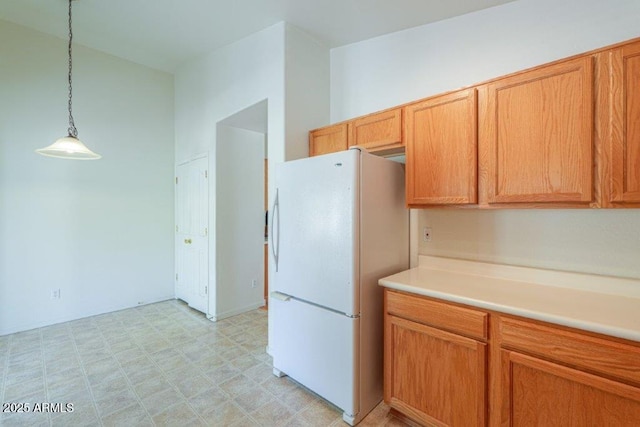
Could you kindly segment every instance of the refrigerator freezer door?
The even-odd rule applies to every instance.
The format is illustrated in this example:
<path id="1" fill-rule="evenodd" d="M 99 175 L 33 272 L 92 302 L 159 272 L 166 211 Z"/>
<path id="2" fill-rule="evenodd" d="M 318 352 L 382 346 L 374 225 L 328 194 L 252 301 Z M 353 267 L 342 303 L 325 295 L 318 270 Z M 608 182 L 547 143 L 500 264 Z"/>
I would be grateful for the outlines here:
<path id="1" fill-rule="evenodd" d="M 277 241 L 278 265 L 272 289 L 299 299 L 351 315 L 359 314 L 359 298 L 357 282 L 359 275 L 358 251 L 359 231 L 358 221 L 359 209 L 359 150 L 350 150 L 337 153 L 278 164 L 276 170 L 276 182 L 278 194 L 278 207 L 275 220 L 276 229 L 271 239 Z"/>
<path id="2" fill-rule="evenodd" d="M 273 324 L 274 335 L 269 345 L 273 358 L 273 367 L 294 379 L 343 410 L 346 417 L 350 418 L 359 412 L 358 389 L 359 380 L 356 366 L 358 343 L 359 320 L 292 299 L 286 301 L 272 297 L 269 302 L 270 320 Z"/>

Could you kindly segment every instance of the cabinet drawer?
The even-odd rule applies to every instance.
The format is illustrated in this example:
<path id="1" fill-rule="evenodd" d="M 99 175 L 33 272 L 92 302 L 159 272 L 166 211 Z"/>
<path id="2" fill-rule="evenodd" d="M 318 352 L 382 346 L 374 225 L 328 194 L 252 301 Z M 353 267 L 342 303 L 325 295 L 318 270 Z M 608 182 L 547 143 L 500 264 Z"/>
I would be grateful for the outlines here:
<path id="1" fill-rule="evenodd" d="M 483 340 L 487 340 L 488 318 L 488 313 L 473 309 L 454 305 L 429 299 L 424 297 L 407 294 L 386 289 L 385 293 L 386 299 L 386 310 L 389 314 L 449 331 L 473 338 Z"/>
<path id="2" fill-rule="evenodd" d="M 503 347 L 515 349 L 553 361 L 629 382 L 640 384 L 640 346 L 635 346 L 616 341 L 575 332 L 523 320 L 501 317 L 500 322 L 501 343 Z"/>

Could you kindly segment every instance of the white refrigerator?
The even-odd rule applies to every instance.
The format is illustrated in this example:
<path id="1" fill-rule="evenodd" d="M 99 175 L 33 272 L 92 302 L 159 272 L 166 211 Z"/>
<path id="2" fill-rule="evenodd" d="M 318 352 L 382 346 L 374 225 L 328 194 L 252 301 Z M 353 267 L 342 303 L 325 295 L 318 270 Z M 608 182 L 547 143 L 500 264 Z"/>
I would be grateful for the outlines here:
<path id="1" fill-rule="evenodd" d="M 407 269 L 409 261 L 408 214 L 404 201 L 404 169 L 402 164 L 355 149 L 283 163 L 276 165 L 276 196 L 271 212 L 270 242 L 273 259 L 269 298 L 269 336 L 268 351 L 273 357 L 274 375 L 287 375 L 340 408 L 347 423 L 355 425 L 383 399 L 383 307 L 382 288 L 377 284 L 380 278 Z"/>

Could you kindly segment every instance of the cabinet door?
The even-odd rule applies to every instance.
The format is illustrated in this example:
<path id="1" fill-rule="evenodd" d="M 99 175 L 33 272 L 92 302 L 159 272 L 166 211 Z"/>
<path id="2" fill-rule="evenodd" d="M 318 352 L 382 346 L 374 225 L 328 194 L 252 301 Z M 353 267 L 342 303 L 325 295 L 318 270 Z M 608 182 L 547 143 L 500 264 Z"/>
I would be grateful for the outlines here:
<path id="1" fill-rule="evenodd" d="M 398 108 L 393 110 L 374 114 L 359 118 L 353 120 L 350 125 L 350 134 L 349 146 L 355 145 L 364 147 L 370 151 L 378 153 L 387 153 L 400 152 L 404 150 L 402 134 L 402 109 Z"/>
<path id="2" fill-rule="evenodd" d="M 640 426 L 640 389 L 635 387 L 511 351 L 503 350 L 501 354 L 502 364 L 502 402 L 501 425 L 508 426 L 582 427 L 587 426 Z"/>
<path id="3" fill-rule="evenodd" d="M 348 143 L 347 122 L 310 131 L 309 136 L 309 157 L 313 156 L 331 153 L 341 151 L 348 149 Z"/>
<path id="4" fill-rule="evenodd" d="M 384 362 L 385 378 L 384 385 L 386 402 L 392 407 L 419 422 L 427 425 L 468 427 L 486 425 L 486 345 L 477 341 L 393 316 L 385 315 L 385 358 Z"/>
<path id="5" fill-rule="evenodd" d="M 610 97 L 602 97 L 603 104 L 599 104 L 605 125 L 610 124 L 604 150 L 608 157 L 607 168 L 607 175 L 603 181 L 604 206 L 629 206 L 640 207 L 640 43 L 636 42 L 604 53 L 599 58 L 609 70 L 604 70 L 600 67 L 599 85 L 610 85 L 609 90 L 605 91 Z M 605 105 L 610 99 L 611 105 Z"/>
<path id="6" fill-rule="evenodd" d="M 477 97 L 475 88 L 465 90 L 433 98 L 405 107 L 406 161 L 406 199 L 409 206 L 456 204 L 472 204 L 477 202 Z"/>
<path id="7" fill-rule="evenodd" d="M 593 165 L 593 56 L 586 56 L 575 59 L 535 69 L 489 83 L 480 88 L 479 99 L 480 201 L 482 205 L 504 203 L 553 203 L 568 205 L 588 205 L 592 201 L 593 189 L 592 173 Z"/>

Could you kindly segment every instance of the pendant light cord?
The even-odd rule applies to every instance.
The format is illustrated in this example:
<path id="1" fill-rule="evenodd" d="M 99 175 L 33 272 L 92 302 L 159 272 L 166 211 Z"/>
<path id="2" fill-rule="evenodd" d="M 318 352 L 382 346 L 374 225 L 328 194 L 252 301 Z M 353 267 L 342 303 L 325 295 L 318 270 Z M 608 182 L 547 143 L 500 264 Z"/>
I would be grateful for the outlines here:
<path id="1" fill-rule="evenodd" d="M 72 137 L 77 138 L 77 130 L 75 126 L 74 121 L 72 114 L 72 40 L 73 36 L 72 29 L 72 0 L 69 0 L 68 20 L 69 28 L 68 58 L 68 82 L 69 86 L 68 97 L 69 125 L 68 131 L 68 135 Z"/>
<path id="2" fill-rule="evenodd" d="M 92 151 L 83 144 L 77 137 L 78 132 L 75 126 L 72 111 L 72 41 L 73 37 L 72 26 L 72 0 L 68 0 L 68 28 L 69 32 L 68 49 L 68 102 L 69 124 L 67 136 L 58 139 L 52 144 L 46 147 L 35 150 L 40 155 L 57 158 L 76 160 L 93 160 L 100 159 L 102 156 Z"/>

